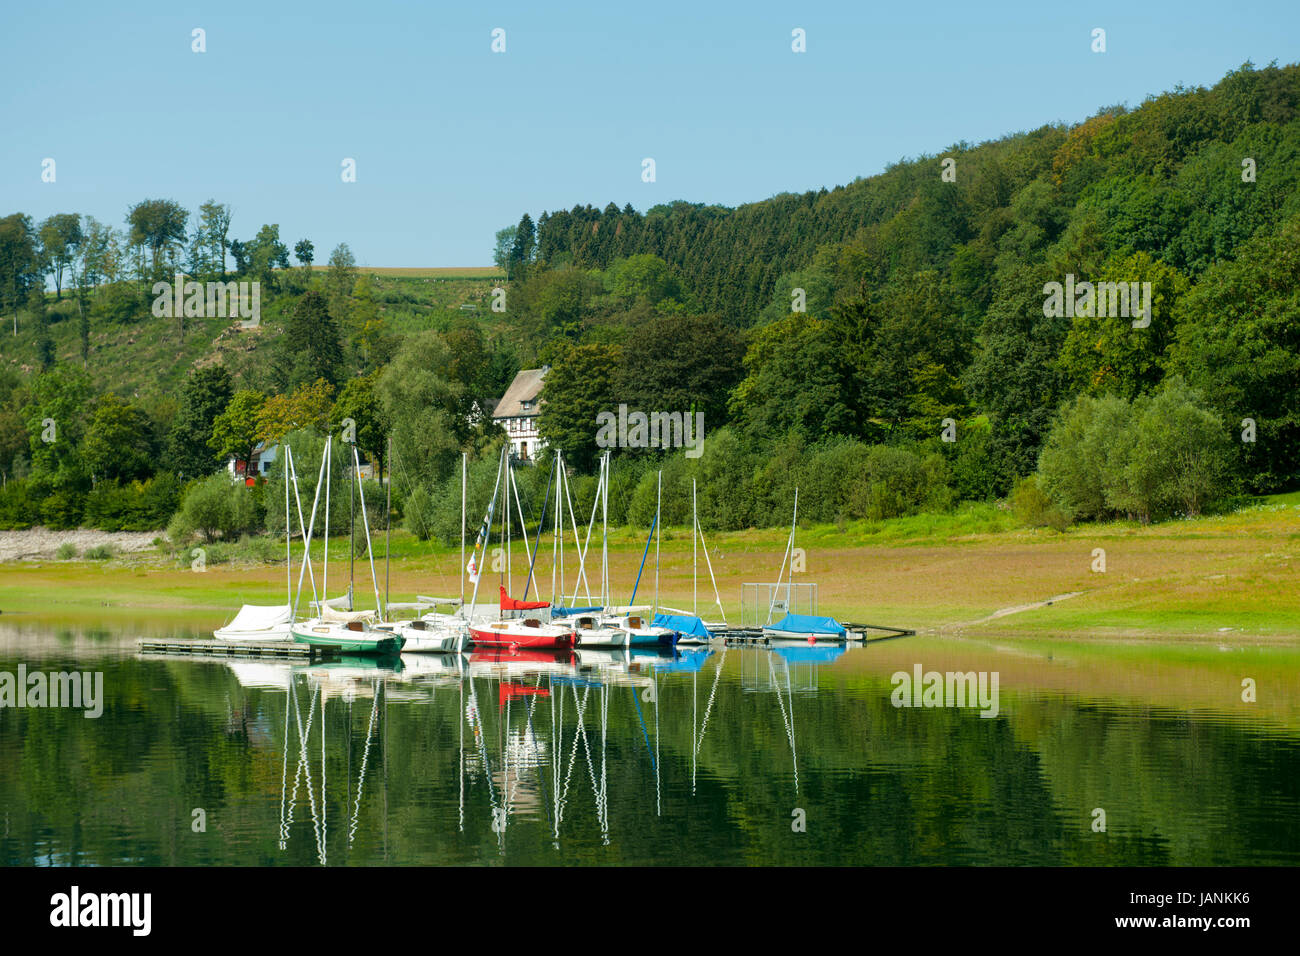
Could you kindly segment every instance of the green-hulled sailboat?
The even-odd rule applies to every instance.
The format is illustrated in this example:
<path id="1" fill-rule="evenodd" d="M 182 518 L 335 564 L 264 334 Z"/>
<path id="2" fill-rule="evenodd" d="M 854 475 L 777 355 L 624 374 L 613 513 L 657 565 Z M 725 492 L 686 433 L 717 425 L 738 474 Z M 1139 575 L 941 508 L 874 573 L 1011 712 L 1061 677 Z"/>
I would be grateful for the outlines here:
<path id="1" fill-rule="evenodd" d="M 347 654 L 394 655 L 399 654 L 405 639 L 389 631 L 370 627 L 379 614 L 376 610 L 356 611 L 340 611 L 322 599 L 317 603 L 318 617 L 292 623 L 290 631 L 294 642 L 333 649 Z M 327 589 L 329 498 L 329 476 L 332 457 L 332 435 L 326 441 L 308 532 L 309 543 L 319 501 L 321 481 L 325 482 L 326 494 L 325 572 L 322 584 Z M 361 507 L 377 608 L 382 606 L 379 596 L 366 516 L 364 494 L 361 490 Z M 304 575 L 310 568 L 309 553 L 305 556 L 298 589 L 300 596 Z M 359 466 L 359 457 L 353 448 L 353 481 Z M 315 583 L 313 573 L 312 582 L 314 593 Z M 353 591 L 350 583 L 349 597 Z"/>

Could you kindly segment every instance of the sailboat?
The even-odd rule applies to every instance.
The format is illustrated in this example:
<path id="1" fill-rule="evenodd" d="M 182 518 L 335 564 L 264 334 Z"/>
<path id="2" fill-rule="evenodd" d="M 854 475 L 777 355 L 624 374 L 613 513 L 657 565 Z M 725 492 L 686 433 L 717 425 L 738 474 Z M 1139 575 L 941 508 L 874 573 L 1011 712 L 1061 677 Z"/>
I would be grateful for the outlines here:
<path id="1" fill-rule="evenodd" d="M 658 599 L 659 551 L 659 527 L 662 481 L 662 473 L 660 471 L 656 510 L 629 605 L 620 611 L 606 614 L 598 619 L 601 626 L 620 632 L 624 635 L 626 645 L 671 645 L 676 642 L 677 633 L 669 628 L 656 625 L 647 620 L 635 604 L 635 598 L 640 582 L 652 537 L 656 544 L 655 579 L 655 605 Z"/>
<path id="2" fill-rule="evenodd" d="M 667 613 L 656 613 L 653 620 L 654 625 L 666 627 L 676 632 L 678 644 L 705 644 L 711 640 L 715 631 L 725 631 L 727 626 L 725 616 L 705 539 L 698 517 L 696 485 L 692 478 L 693 568 L 693 609 L 691 614 L 672 608 L 663 608 Z M 698 597 L 698 555 L 702 545 L 721 620 L 715 623 L 704 622 L 699 616 Z"/>
<path id="3" fill-rule="evenodd" d="M 378 590 L 365 507 L 364 492 L 362 487 L 360 500 L 377 609 L 362 611 L 339 611 L 325 602 L 319 602 L 319 614 L 316 618 L 292 624 L 291 633 L 295 642 L 333 649 L 343 653 L 368 654 L 398 654 L 405 640 L 390 631 L 371 627 L 381 605 Z M 329 465 L 332 459 L 332 436 L 327 436 L 322 462 L 322 477 L 326 484 L 326 518 L 325 561 L 328 568 L 328 533 Z M 318 482 L 308 533 L 309 544 L 319 501 L 320 483 Z M 354 476 L 359 467 L 359 457 L 353 448 Z M 304 571 L 310 567 L 310 553 L 304 556 Z M 300 597 L 303 579 L 300 571 L 299 592 Z"/>
<path id="4" fill-rule="evenodd" d="M 289 496 L 290 476 L 293 470 L 292 457 L 289 446 L 284 444 L 285 513 L 286 525 L 286 603 L 282 605 L 261 605 L 243 604 L 233 619 L 213 632 L 215 639 L 227 641 L 292 641 L 291 629 L 292 609 L 291 555 L 292 541 L 292 521 Z"/>
<path id="5" fill-rule="evenodd" d="M 469 631 L 474 645 L 505 647 L 510 649 L 533 648 L 572 648 L 576 641 L 575 628 L 566 624 L 543 622 L 540 616 L 530 616 L 471 624 Z M 539 610 L 550 607 L 550 602 L 529 602 L 510 598 L 503 585 L 500 589 L 500 604 L 502 611 L 520 611 Z"/>
<path id="6" fill-rule="evenodd" d="M 848 639 L 847 628 L 831 617 L 825 617 L 788 613 L 778 622 L 771 621 L 776 604 L 777 595 L 784 576 L 787 560 L 791 560 L 791 573 L 793 574 L 794 541 L 797 524 L 798 490 L 796 486 L 794 496 L 794 508 L 791 531 L 779 574 L 777 586 L 774 590 L 767 620 L 762 630 L 763 635 L 771 641 L 792 640 L 802 640 L 810 645 L 822 641 L 844 641 Z"/>
<path id="7" fill-rule="evenodd" d="M 550 602 L 517 600 L 509 595 L 506 584 L 499 586 L 498 620 L 470 622 L 469 635 L 473 644 L 517 650 L 523 648 L 573 648 L 576 638 L 574 627 L 543 621 L 543 614 L 505 618 L 505 612 L 549 611 Z M 498 488 L 504 488 L 504 512 L 502 526 L 502 542 L 506 555 L 506 566 L 502 571 L 503 576 L 507 575 L 510 561 L 510 493 L 512 484 L 507 448 L 503 448 L 498 475 Z M 490 505 L 484 527 L 480 532 L 484 553 L 490 534 L 493 509 Z M 476 602 L 481 574 L 476 574 L 472 604 Z M 530 555 L 529 582 L 533 580 L 533 561 Z M 498 491 L 494 487 L 493 504 Z M 525 533 L 525 547 L 527 551 L 527 539 Z"/>
<path id="8" fill-rule="evenodd" d="M 386 603 L 388 610 L 403 609 L 427 612 L 415 619 L 382 626 L 405 638 L 403 652 L 424 653 L 455 653 L 464 650 L 469 642 L 468 620 L 464 599 L 466 509 L 468 456 L 462 453 L 461 582 L 460 599 L 418 596 L 415 603 Z M 453 606 L 457 609 L 450 613 L 438 611 L 438 606 Z"/>

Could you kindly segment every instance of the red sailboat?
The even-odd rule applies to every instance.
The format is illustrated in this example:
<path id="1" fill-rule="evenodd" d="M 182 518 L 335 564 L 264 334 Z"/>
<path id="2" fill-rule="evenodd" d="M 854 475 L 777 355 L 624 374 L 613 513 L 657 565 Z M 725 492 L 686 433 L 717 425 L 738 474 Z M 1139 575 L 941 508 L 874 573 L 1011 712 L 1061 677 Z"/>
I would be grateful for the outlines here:
<path id="1" fill-rule="evenodd" d="M 524 617 L 494 621 L 473 623 L 470 628 L 471 641 L 477 645 L 513 648 L 572 648 L 575 643 L 575 631 L 573 626 L 542 622 L 538 617 Z M 500 589 L 500 607 L 502 611 L 524 611 L 549 608 L 550 602 L 527 602 L 511 598 L 503 585 Z"/>

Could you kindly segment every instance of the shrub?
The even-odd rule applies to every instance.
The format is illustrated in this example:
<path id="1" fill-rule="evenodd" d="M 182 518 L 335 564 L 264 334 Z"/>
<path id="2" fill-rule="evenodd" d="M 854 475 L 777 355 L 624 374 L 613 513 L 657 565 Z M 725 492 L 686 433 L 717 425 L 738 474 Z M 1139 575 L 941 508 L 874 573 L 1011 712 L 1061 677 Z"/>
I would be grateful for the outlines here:
<path id="1" fill-rule="evenodd" d="M 83 521 L 89 526 L 108 531 L 148 531 L 164 527 L 179 505 L 181 486 L 180 480 L 170 473 L 164 473 L 143 482 L 137 481 L 125 483 L 102 481 L 87 495 Z"/>
<path id="2" fill-rule="evenodd" d="M 76 490 L 62 489 L 53 492 L 40 503 L 39 512 L 43 524 L 54 530 L 70 530 L 79 527 L 84 513 L 85 496 Z"/>
<path id="3" fill-rule="evenodd" d="M 22 479 L 8 481 L 0 491 L 0 529 L 22 529 L 29 528 L 40 521 L 39 503 L 32 496 L 27 480 Z"/>
<path id="4" fill-rule="evenodd" d="M 1196 516 L 1219 502 L 1230 492 L 1228 477 L 1231 452 L 1224 424 L 1179 377 L 1172 377 L 1153 396 L 1140 395 L 1131 402 L 1113 395 L 1101 398 L 1081 397 L 1062 411 L 1045 444 L 1039 463 L 1042 490 L 1073 520 L 1125 515 L 1145 522 L 1179 513 Z"/>
<path id="5" fill-rule="evenodd" d="M 70 560 L 74 559 L 78 556 L 79 552 L 76 546 L 71 542 L 65 542 L 57 548 L 56 557 L 60 560 Z"/>
<path id="6" fill-rule="evenodd" d="M 435 512 L 433 499 L 423 484 L 415 486 L 406 498 L 403 509 L 404 517 L 404 527 L 420 541 L 428 540 L 433 533 Z"/>
<path id="7" fill-rule="evenodd" d="M 951 465 L 952 486 L 956 497 L 961 500 L 988 501 L 1005 494 L 1010 487 L 1011 479 L 1007 465 L 998 452 L 986 422 L 974 427 L 963 427 L 959 432 L 955 448 Z"/>
<path id="8" fill-rule="evenodd" d="M 1039 486 L 1038 479 L 1031 474 L 1017 482 L 1009 497 L 1010 508 L 1017 519 L 1027 527 L 1050 527 L 1057 531 L 1063 531 L 1070 522 L 1065 514 Z"/>
<path id="9" fill-rule="evenodd" d="M 865 473 L 854 485 L 849 497 L 849 512 L 851 517 L 879 520 L 913 514 L 923 511 L 942 511 L 952 506 L 953 494 L 947 483 L 948 471 L 946 463 L 940 455 L 931 453 L 923 457 L 903 448 L 880 445 L 871 448 L 867 456 Z"/>
<path id="10" fill-rule="evenodd" d="M 188 539 L 197 532 L 209 543 L 221 538 L 229 540 L 253 528 L 255 521 L 253 494 L 244 485 L 233 483 L 225 473 L 218 473 L 190 484 L 183 497 L 179 509 L 168 526 L 168 536 L 179 545 Z"/>
<path id="11" fill-rule="evenodd" d="M 84 553 L 84 558 L 88 560 L 106 560 L 112 557 L 114 552 L 111 546 L 105 545 L 90 547 Z"/>

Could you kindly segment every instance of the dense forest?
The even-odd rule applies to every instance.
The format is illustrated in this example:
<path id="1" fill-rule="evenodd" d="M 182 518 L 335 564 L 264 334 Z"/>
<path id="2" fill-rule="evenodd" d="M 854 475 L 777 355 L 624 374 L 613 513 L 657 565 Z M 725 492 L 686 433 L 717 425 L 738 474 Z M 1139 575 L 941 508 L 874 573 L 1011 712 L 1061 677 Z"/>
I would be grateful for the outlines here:
<path id="1" fill-rule="evenodd" d="M 0 307 L 13 326 L 0 352 L 0 526 L 161 527 L 216 538 L 276 527 L 281 461 L 252 489 L 208 476 L 285 437 L 307 463 L 325 431 L 353 421 L 360 455 L 381 465 L 392 436 L 395 511 L 417 535 L 451 535 L 459 526 L 459 453 L 472 456 L 472 509 L 484 506 L 504 435 L 484 417 L 518 369 L 549 365 L 539 426 L 589 494 L 598 453 L 596 415 L 618 407 L 703 414 L 705 454 L 619 452 L 610 519 L 648 524 L 657 471 L 664 470 L 666 523 L 688 516 L 690 479 L 701 482 L 701 521 L 711 527 L 771 526 L 787 519 L 794 484 L 809 521 L 875 519 L 1005 497 L 1029 525 L 1197 515 L 1243 496 L 1295 488 L 1300 454 L 1300 67 L 1243 65 L 1212 88 L 1178 88 L 1131 108 L 1112 106 L 1075 125 L 1054 125 L 899 163 L 850 185 L 728 208 L 681 202 L 640 211 L 613 203 L 528 215 L 496 236 L 503 297 L 488 283 L 442 299 L 429 280 L 385 280 L 358 270 L 346 245 L 335 249 L 327 269 L 313 268 L 313 244 L 297 241 L 295 268 L 276 225 L 264 225 L 251 240 L 229 242 L 230 208 L 211 200 L 192 216 L 171 200 L 145 200 L 127 212 L 125 232 L 71 212 L 36 223 L 19 212 L 0 220 Z M 157 315 L 152 289 L 179 271 L 196 280 L 249 279 L 262 283 L 261 329 L 233 329 L 230 317 Z M 1149 312 L 1107 310 L 1102 287 L 1143 289 Z M 520 471 L 521 490 L 540 505 L 548 461 Z M 1065 310 L 1048 306 L 1053 283 L 1071 290 Z"/>

